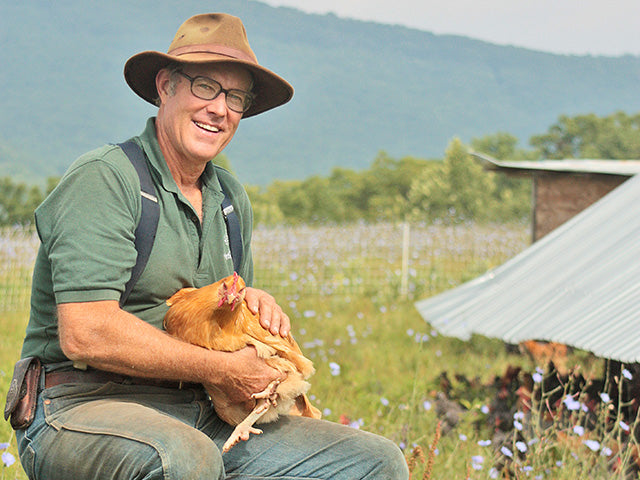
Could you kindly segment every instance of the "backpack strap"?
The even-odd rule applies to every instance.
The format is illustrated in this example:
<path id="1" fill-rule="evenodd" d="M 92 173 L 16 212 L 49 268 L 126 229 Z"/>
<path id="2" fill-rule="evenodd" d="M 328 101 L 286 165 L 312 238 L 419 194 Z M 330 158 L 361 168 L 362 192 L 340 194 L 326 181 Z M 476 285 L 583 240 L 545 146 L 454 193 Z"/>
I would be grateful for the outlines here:
<path id="1" fill-rule="evenodd" d="M 125 287 L 120 299 L 120 306 L 124 305 L 137 281 L 142 273 L 150 256 L 157 230 L 159 219 L 160 210 L 154 184 L 153 184 L 144 152 L 140 146 L 131 139 L 119 145 L 132 163 L 140 179 L 141 192 L 141 216 L 135 231 L 135 248 L 137 252 L 136 263 L 132 270 L 131 276 Z"/>
<path id="2" fill-rule="evenodd" d="M 222 211 L 225 221 L 229 240 L 229 244 L 235 272 L 239 272 L 240 268 L 242 264 L 243 248 L 240 223 L 238 217 L 230 200 L 224 188 L 223 187 L 224 198 L 222 204 Z"/>
<path id="3" fill-rule="evenodd" d="M 124 305 L 134 286 L 144 270 L 151 253 L 157 230 L 160 210 L 155 187 L 152 181 L 145 154 L 141 147 L 133 139 L 117 145 L 122 149 L 133 165 L 140 179 L 142 202 L 141 216 L 135 232 L 135 248 L 137 252 L 136 263 L 132 270 L 131 276 L 125 287 L 120 299 L 120 306 Z M 224 197 L 221 208 L 227 229 L 229 244 L 235 272 L 238 272 L 242 264 L 243 248 L 240 223 L 237 215 L 221 181 Z"/>

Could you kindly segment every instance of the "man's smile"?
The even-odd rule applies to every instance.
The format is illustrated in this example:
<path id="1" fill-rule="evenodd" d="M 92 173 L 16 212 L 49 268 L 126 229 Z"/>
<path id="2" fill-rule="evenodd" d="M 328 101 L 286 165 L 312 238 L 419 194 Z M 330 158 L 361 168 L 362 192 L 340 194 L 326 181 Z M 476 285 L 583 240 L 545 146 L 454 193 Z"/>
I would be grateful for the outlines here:
<path id="1" fill-rule="evenodd" d="M 213 132 L 216 133 L 220 131 L 220 129 L 212 125 L 203 123 L 196 121 L 194 121 L 195 125 L 202 129 L 203 129 L 209 132 Z"/>

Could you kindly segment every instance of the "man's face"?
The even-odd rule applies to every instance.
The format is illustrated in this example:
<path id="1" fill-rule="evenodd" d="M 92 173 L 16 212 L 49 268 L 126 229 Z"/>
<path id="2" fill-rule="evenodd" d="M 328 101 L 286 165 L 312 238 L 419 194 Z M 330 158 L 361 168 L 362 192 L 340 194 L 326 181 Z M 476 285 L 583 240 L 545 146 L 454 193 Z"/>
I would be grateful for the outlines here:
<path id="1" fill-rule="evenodd" d="M 183 75 L 175 74 L 172 81 L 169 71 L 161 70 L 158 74 L 156 82 L 161 102 L 156 123 L 159 142 L 165 156 L 170 161 L 202 164 L 209 161 L 222 151 L 232 138 L 243 115 L 228 108 L 226 101 L 226 94 L 222 91 L 214 100 L 204 100 L 197 97 L 191 92 L 191 81 Z M 184 65 L 181 71 L 193 78 L 201 76 L 210 78 L 220 83 L 225 90 L 234 89 L 249 91 L 251 84 L 251 78 L 248 72 L 239 66 Z M 175 86 L 175 91 L 171 90 L 172 82 Z"/>

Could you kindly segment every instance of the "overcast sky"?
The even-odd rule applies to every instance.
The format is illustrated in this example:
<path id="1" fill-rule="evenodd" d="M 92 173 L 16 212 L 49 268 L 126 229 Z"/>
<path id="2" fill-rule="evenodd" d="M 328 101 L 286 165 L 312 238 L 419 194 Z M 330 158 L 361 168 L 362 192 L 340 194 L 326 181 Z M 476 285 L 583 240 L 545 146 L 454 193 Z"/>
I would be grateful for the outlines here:
<path id="1" fill-rule="evenodd" d="M 640 55 L 640 0 L 403 0 L 259 0 L 274 6 L 288 6 L 312 13 L 324 13 L 331 12 L 341 17 L 370 20 L 382 23 L 399 24 L 439 34 L 459 34 L 503 45 L 511 45 L 562 54 L 622 55 L 627 54 Z"/>

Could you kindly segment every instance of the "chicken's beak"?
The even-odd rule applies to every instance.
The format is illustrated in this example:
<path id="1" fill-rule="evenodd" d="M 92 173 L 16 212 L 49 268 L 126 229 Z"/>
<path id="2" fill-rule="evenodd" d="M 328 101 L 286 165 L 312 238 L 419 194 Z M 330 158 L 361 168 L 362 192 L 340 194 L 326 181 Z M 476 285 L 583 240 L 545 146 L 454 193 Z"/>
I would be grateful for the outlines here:
<path id="1" fill-rule="evenodd" d="M 219 302 L 218 307 L 227 304 L 231 306 L 231 311 L 233 311 L 238 303 L 241 303 L 244 299 L 245 291 L 244 287 L 238 290 L 238 274 L 234 272 L 233 281 L 228 285 L 224 282 L 221 288 L 223 290 L 221 293 Z"/>
<path id="2" fill-rule="evenodd" d="M 231 303 L 231 312 L 235 309 L 238 304 L 241 304 L 244 299 L 245 293 L 245 288 L 243 288 L 235 294 L 233 300 L 229 303 Z"/>

